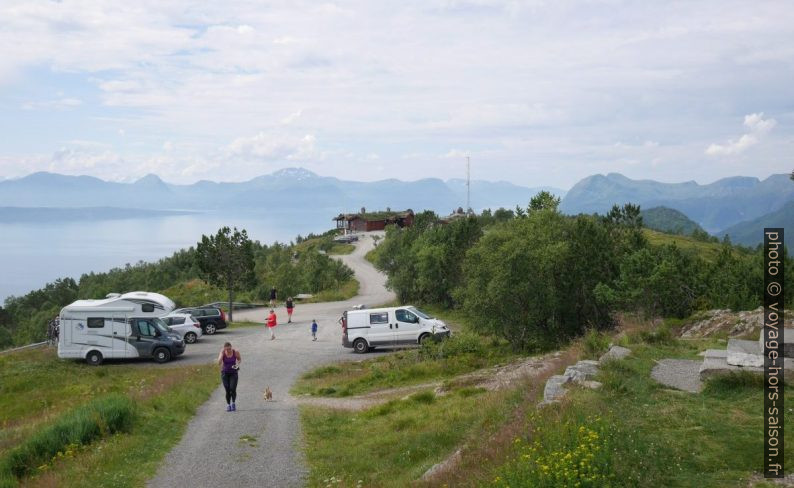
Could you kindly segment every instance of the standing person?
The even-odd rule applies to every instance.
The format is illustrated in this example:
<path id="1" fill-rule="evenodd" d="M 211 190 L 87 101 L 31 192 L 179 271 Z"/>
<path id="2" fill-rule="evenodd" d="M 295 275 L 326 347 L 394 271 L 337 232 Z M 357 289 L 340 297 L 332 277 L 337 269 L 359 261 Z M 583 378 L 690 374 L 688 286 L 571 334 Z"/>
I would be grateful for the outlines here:
<path id="1" fill-rule="evenodd" d="M 270 330 L 271 334 L 271 340 L 275 340 L 275 333 L 274 331 L 277 324 L 277 320 L 276 315 L 273 309 L 271 309 L 266 322 L 267 326 Z"/>
<path id="2" fill-rule="evenodd" d="M 218 357 L 218 363 L 221 367 L 221 377 L 222 383 L 225 389 L 227 407 L 226 412 L 236 411 L 236 390 L 238 382 L 238 376 L 239 366 L 241 362 L 241 357 L 240 352 L 233 349 L 230 342 L 226 342 Z"/>
<path id="3" fill-rule="evenodd" d="M 271 288 L 270 293 L 270 301 L 269 303 L 271 308 L 275 306 L 277 295 L 277 291 L 275 287 L 275 286 Z"/>
<path id="4" fill-rule="evenodd" d="M 292 297 L 288 297 L 286 301 L 286 308 L 288 316 L 288 323 L 291 323 L 291 318 L 293 313 L 294 305 L 293 299 Z"/>
<path id="5" fill-rule="evenodd" d="M 315 319 L 313 319 L 311 326 L 313 341 L 315 341 L 317 340 L 316 335 L 318 327 L 318 326 Z"/>

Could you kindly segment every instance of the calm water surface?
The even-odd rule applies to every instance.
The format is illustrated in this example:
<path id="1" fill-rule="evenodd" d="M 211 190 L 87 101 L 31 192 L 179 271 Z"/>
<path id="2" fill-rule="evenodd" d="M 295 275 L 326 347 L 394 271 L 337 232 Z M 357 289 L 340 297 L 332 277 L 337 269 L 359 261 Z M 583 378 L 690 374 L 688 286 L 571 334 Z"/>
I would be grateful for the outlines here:
<path id="1" fill-rule="evenodd" d="M 292 241 L 298 234 L 319 233 L 334 227 L 332 218 L 340 212 L 326 209 L 313 212 L 271 214 L 259 213 L 209 213 L 136 219 L 31 223 L 0 223 L 0 301 L 11 295 L 19 296 L 40 288 L 58 278 L 71 277 L 78 280 L 81 275 L 92 271 L 100 272 L 140 261 L 152 261 L 172 255 L 177 250 L 196 245 L 203 235 L 214 234 L 223 225 L 247 230 L 250 239 L 267 244 Z"/>

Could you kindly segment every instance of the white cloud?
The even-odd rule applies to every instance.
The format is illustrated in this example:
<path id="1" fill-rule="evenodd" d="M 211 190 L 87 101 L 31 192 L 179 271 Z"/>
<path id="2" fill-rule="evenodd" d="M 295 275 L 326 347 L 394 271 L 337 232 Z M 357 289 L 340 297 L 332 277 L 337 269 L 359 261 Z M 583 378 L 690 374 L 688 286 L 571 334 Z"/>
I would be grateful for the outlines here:
<path id="1" fill-rule="evenodd" d="M 255 158 L 266 161 L 287 160 L 304 160 L 311 159 L 316 156 L 315 148 L 316 138 L 310 134 L 300 137 L 260 132 L 254 136 L 236 138 L 227 148 L 229 155 L 244 158 Z"/>
<path id="2" fill-rule="evenodd" d="M 98 151 L 93 151 L 87 148 L 75 147 L 63 147 L 55 152 L 50 159 L 48 170 L 54 172 L 60 172 L 68 174 L 87 174 L 96 175 L 101 174 L 106 177 L 110 176 L 112 179 L 116 179 L 117 171 L 125 166 L 125 161 L 120 155 L 110 150 Z"/>
<path id="3" fill-rule="evenodd" d="M 25 110 L 64 110 L 74 108 L 83 104 L 82 100 L 75 98 L 67 97 L 61 99 L 37 102 L 25 102 L 22 107 Z"/>
<path id="4" fill-rule="evenodd" d="M 775 127 L 777 123 L 775 119 L 763 119 L 763 113 L 754 113 L 745 116 L 744 122 L 744 126 L 748 128 L 750 132 L 741 136 L 737 141 L 729 140 L 727 144 L 710 144 L 704 153 L 710 156 L 731 155 L 740 153 L 759 142 L 763 136 L 769 132 Z"/>
<path id="5" fill-rule="evenodd" d="M 450 159 L 454 159 L 463 158 L 467 157 L 470 154 L 466 152 L 461 150 L 455 149 L 451 149 L 446 153 L 442 155 L 439 156 L 439 158 Z"/>
<path id="6" fill-rule="evenodd" d="M 777 124 L 776 120 L 772 119 L 763 120 L 763 113 L 757 113 L 746 115 L 744 121 L 744 125 L 750 129 L 753 133 L 760 134 L 764 134 L 772 130 Z"/>
<path id="7" fill-rule="evenodd" d="M 298 111 L 292 113 L 282 119 L 281 122 L 283 125 L 287 125 L 291 124 L 297 120 L 299 119 L 302 114 L 302 110 L 298 110 Z"/>
<path id="8" fill-rule="evenodd" d="M 188 0 L 107 2 L 101 0 L 71 0 L 62 2 L 0 1 L 0 85 L 16 109 L 28 100 L 62 100 L 58 121 L 45 119 L 45 108 L 31 101 L 26 117 L 37 119 L 27 127 L 17 123 L 18 113 L 0 114 L 0 125 L 11 128 L 0 143 L 0 156 L 50 153 L 66 139 L 104 139 L 118 144 L 119 128 L 128 131 L 128 142 L 115 148 L 129 163 L 181 152 L 184 147 L 196 147 L 191 156 L 160 161 L 165 172 L 201 175 L 205 163 L 196 161 L 232 158 L 236 174 L 261 172 L 263 161 L 324 161 L 336 173 L 360 178 L 387 176 L 362 162 L 363 154 L 379 153 L 384 170 L 399 176 L 401 154 L 419 154 L 414 170 L 439 177 L 453 160 L 465 156 L 460 148 L 472 148 L 480 162 L 486 158 L 494 173 L 518 182 L 537 183 L 539 177 L 556 179 L 541 182 L 565 186 L 625 158 L 650 168 L 652 159 L 662 157 L 661 170 L 688 180 L 703 175 L 725 176 L 727 169 L 708 155 L 737 154 L 755 145 L 759 158 L 744 172 L 759 172 L 781 161 L 772 140 L 761 142 L 775 124 L 760 113 L 745 118 L 744 131 L 709 146 L 721 114 L 748 106 L 779 107 L 791 100 L 788 80 L 782 74 L 794 69 L 794 6 L 762 1 L 706 0 L 671 9 L 664 3 L 607 0 L 608 9 L 601 2 L 544 2 L 534 0 L 414 0 L 394 4 L 346 0 L 324 2 L 251 2 L 246 0 L 197 4 Z M 329 163 L 322 158 L 329 152 L 352 155 Z M 791 135 L 790 123 L 773 129 L 784 138 Z M 161 146 L 166 137 L 179 152 Z M 318 152 L 315 135 L 322 140 L 323 153 Z M 66 99 L 81 100 L 80 111 Z M 462 152 L 441 157 L 450 147 Z M 543 171 L 551 165 L 560 165 L 558 172 Z M 627 147 L 613 147 L 613 141 L 624 141 Z M 252 157 L 259 166 L 245 166 Z"/>

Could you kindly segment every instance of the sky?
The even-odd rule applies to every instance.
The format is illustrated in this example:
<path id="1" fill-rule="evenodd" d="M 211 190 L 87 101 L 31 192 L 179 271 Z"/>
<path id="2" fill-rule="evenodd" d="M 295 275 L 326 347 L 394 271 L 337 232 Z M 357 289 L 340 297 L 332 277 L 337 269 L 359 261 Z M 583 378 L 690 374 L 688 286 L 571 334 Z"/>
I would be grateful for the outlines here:
<path id="1" fill-rule="evenodd" d="M 304 1 L 247 1 L 139 0 L 132 2 L 2 0 L 0 10 L 0 179 L 16 178 L 38 171 L 94 176 L 111 181 L 133 181 L 151 172 L 172 183 L 191 183 L 200 180 L 243 181 L 286 167 L 303 167 L 318 174 L 350 180 L 466 178 L 466 155 L 471 158 L 471 178 L 533 186 L 548 185 L 566 189 L 589 174 L 619 172 L 631 178 L 675 182 L 694 180 L 703 184 L 734 175 L 765 177 L 794 170 L 794 3 L 775 1 L 502 1 L 498 0 Z"/>

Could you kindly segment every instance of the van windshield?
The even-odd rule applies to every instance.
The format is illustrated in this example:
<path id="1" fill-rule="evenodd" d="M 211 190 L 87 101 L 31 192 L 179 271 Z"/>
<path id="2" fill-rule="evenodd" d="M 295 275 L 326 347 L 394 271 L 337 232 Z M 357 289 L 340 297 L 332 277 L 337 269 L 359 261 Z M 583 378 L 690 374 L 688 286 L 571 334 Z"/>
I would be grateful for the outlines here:
<path id="1" fill-rule="evenodd" d="M 409 311 L 410 310 L 419 316 L 424 319 L 431 319 L 435 318 L 415 307 L 408 307 Z"/>

